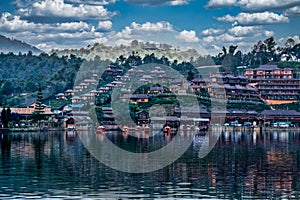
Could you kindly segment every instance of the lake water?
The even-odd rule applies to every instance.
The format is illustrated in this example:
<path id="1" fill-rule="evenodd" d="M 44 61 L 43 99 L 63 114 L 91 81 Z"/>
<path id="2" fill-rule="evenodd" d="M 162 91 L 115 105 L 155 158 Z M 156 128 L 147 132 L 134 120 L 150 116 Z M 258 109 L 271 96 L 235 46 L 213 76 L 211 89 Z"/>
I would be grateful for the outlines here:
<path id="1" fill-rule="evenodd" d="M 184 198 L 241 199 L 292 198 L 299 199 L 300 189 L 300 132 L 278 132 L 268 133 L 223 133 L 213 150 L 202 160 L 197 157 L 203 136 L 195 135 L 193 143 L 182 157 L 170 165 L 157 171 L 143 174 L 135 174 L 117 171 L 106 166 L 93 157 L 85 147 L 77 134 L 62 132 L 20 133 L 0 134 L 1 151 L 0 158 L 0 199 L 49 198 L 67 199 L 86 198 L 133 198 Z M 133 151 L 149 151 L 150 144 L 158 144 L 157 149 L 166 142 L 166 137 L 137 139 L 117 133 L 109 133 L 112 141 L 125 149 Z"/>

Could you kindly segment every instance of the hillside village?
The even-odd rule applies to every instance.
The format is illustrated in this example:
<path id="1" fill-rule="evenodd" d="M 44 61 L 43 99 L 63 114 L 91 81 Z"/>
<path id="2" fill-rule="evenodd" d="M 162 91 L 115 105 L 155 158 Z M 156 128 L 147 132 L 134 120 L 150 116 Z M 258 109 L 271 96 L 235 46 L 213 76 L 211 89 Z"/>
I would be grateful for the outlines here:
<path id="1" fill-rule="evenodd" d="M 51 55 L 42 53 L 38 56 L 31 53 L 15 55 L 11 53 L 7 54 L 1 54 L 3 69 L 0 98 L 2 106 L 2 113 L 1 122 L 3 127 L 8 128 L 8 118 L 10 127 L 31 126 L 36 127 L 38 123 L 44 122 L 44 127 L 68 128 L 68 123 L 73 124 L 74 120 L 86 124 L 86 118 L 93 109 L 100 125 L 116 127 L 116 122 L 112 102 L 112 98 L 123 108 L 128 107 L 131 119 L 136 124 L 150 123 L 148 119 L 142 119 L 141 116 L 155 115 L 154 119 L 161 120 L 163 115 L 174 121 L 183 116 L 190 122 L 204 119 L 205 123 L 210 121 L 213 113 L 214 117 L 221 118 L 226 116 L 225 120 L 221 125 L 234 123 L 239 125 L 244 123 L 262 125 L 273 125 L 279 122 L 287 122 L 292 126 L 299 126 L 300 121 L 299 106 L 300 79 L 299 74 L 299 45 L 289 38 L 286 47 L 277 47 L 274 38 L 270 37 L 264 41 L 259 41 L 248 54 L 237 51 L 237 46 L 223 47 L 222 52 L 215 56 L 202 56 L 193 50 L 182 51 L 165 44 L 155 44 L 132 41 L 131 46 L 109 47 L 97 43 L 84 49 L 74 50 L 53 51 Z M 191 112 L 183 111 L 178 99 L 185 99 Z M 32 74 L 21 72 L 23 67 L 32 69 Z M 158 104 L 164 109 L 156 108 Z M 12 64 L 13 59 L 18 66 Z M 5 71 L 6 65 L 11 67 Z M 103 60 L 108 58 L 116 61 Z M 148 68 L 141 67 L 148 64 Z"/>
<path id="2" fill-rule="evenodd" d="M 97 116 L 101 124 L 111 128 L 117 128 L 114 119 L 114 113 L 109 100 L 113 90 L 117 89 L 119 94 L 119 100 L 128 103 L 137 107 L 133 112 L 138 124 L 139 118 L 138 113 L 148 110 L 158 99 L 162 104 L 172 102 L 176 102 L 176 97 L 180 97 L 187 98 L 191 95 L 195 95 L 200 103 L 200 112 L 196 113 L 192 108 L 189 114 L 196 118 L 204 118 L 209 119 L 211 112 L 221 117 L 224 113 L 220 109 L 220 113 L 209 105 L 211 100 L 218 101 L 227 101 L 228 108 L 225 112 L 226 118 L 226 123 L 237 120 L 240 123 L 250 122 L 253 123 L 273 123 L 276 121 L 287 121 L 296 126 L 300 126 L 300 113 L 292 110 L 287 111 L 277 110 L 275 108 L 281 105 L 297 103 L 299 101 L 300 87 L 300 79 L 296 79 L 292 69 L 290 68 L 281 69 L 274 65 L 262 65 L 254 69 L 246 69 L 243 76 L 225 72 L 211 73 L 207 79 L 200 76 L 192 78 L 189 82 L 186 78 L 179 79 L 171 76 L 161 68 L 159 64 L 154 64 L 154 69 L 150 73 L 146 73 L 137 66 L 132 66 L 126 73 L 121 69 L 113 65 L 108 65 L 102 78 L 97 74 L 91 74 L 89 78 L 84 79 L 72 88 L 66 90 L 62 93 L 55 94 L 56 101 L 64 101 L 68 103 L 56 110 L 51 109 L 51 106 L 43 104 L 43 115 L 49 116 L 47 120 L 43 122 L 49 126 L 55 124 L 56 127 L 67 128 L 70 119 L 82 120 L 87 113 L 79 110 L 85 110 L 84 107 L 91 104 L 97 108 L 98 112 Z M 19 105 L 10 109 L 14 116 L 22 123 L 16 124 L 18 126 L 25 126 L 25 120 L 30 118 L 36 111 L 36 102 L 33 98 L 32 100 Z M 132 79 L 136 79 L 140 84 L 146 86 L 142 89 L 133 91 L 129 84 Z M 175 103 L 173 109 L 170 113 L 166 113 L 169 117 L 181 115 L 179 105 Z M 111 82 L 104 81 L 103 76 L 112 80 Z"/>

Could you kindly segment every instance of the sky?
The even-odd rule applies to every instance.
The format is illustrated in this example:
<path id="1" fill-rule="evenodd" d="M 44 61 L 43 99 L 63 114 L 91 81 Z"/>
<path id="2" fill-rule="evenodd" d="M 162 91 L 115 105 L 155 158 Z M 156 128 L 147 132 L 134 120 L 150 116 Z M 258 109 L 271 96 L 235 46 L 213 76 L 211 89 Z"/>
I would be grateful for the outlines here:
<path id="1" fill-rule="evenodd" d="M 52 49 L 61 49 L 84 48 L 97 42 L 107 45 L 128 45 L 133 40 L 167 43 L 180 48 L 197 48 L 203 54 L 216 54 L 221 51 L 223 46 L 238 45 L 238 49 L 244 52 L 249 51 L 254 44 L 269 37 L 273 36 L 279 45 L 283 45 L 289 36 L 299 43 L 300 25 L 300 0 L 37 0 L 0 0 L 0 34 L 26 42 L 48 52 Z"/>

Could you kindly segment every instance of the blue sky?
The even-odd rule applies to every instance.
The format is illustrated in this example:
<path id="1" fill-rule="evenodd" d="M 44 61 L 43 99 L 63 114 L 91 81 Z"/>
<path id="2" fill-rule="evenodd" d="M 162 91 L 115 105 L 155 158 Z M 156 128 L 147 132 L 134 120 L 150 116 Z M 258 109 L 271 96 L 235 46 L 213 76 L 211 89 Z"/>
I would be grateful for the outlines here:
<path id="1" fill-rule="evenodd" d="M 247 51 L 256 43 L 269 37 L 274 36 L 278 44 L 283 45 L 288 37 L 292 37 L 299 43 L 300 7 L 300 0 L 37 0 L 1 0 L 0 5 L 0 34 L 22 40 L 39 48 L 46 51 L 53 49 L 80 48 L 96 42 L 112 45 L 129 44 L 133 39 L 148 41 L 169 43 L 174 46 L 187 47 L 201 46 L 206 51 L 201 53 L 205 54 L 209 53 L 214 54 L 221 51 L 222 46 L 237 45 L 240 50 Z"/>

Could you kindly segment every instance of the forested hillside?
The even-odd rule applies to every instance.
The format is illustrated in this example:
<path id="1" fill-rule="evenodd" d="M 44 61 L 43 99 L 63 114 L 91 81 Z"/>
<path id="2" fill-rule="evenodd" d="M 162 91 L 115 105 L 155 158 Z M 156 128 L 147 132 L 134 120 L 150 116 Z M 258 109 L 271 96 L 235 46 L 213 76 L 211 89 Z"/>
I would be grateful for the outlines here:
<path id="1" fill-rule="evenodd" d="M 82 59 L 72 56 L 59 58 L 54 54 L 50 55 L 42 53 L 38 56 L 33 55 L 30 53 L 22 55 L 15 55 L 11 53 L 7 54 L 2 53 L 0 56 L 0 103 L 6 105 L 6 104 L 13 105 L 26 98 L 30 97 L 30 94 L 35 93 L 40 88 L 43 90 L 44 98 L 53 97 L 56 93 L 72 87 L 76 74 L 82 62 Z M 29 96 L 24 97 L 24 93 L 28 93 Z"/>

